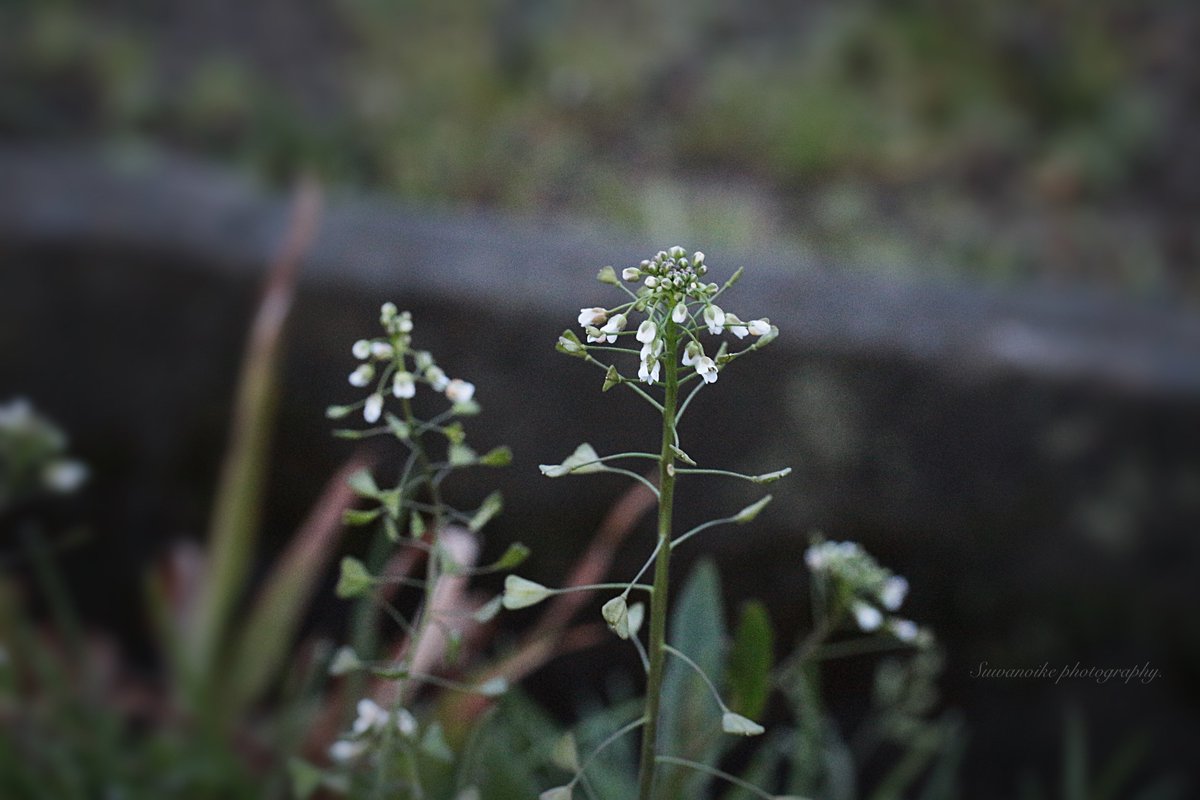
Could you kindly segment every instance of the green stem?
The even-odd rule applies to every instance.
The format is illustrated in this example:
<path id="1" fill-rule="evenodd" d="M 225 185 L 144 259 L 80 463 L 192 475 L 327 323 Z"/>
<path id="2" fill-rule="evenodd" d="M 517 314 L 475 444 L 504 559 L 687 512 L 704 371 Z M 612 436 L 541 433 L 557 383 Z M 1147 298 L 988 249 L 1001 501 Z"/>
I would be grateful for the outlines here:
<path id="1" fill-rule="evenodd" d="M 665 339 L 664 356 L 665 368 L 662 442 L 660 452 L 660 483 L 658 526 L 658 548 L 651 600 L 649 642 L 648 646 L 649 664 L 646 693 L 645 727 L 641 745 L 639 776 L 639 800 L 651 800 L 654 782 L 658 723 L 665 661 L 666 629 L 668 601 L 670 546 L 675 479 L 674 456 L 676 407 L 678 391 L 678 364 L 677 360 L 678 328 L 668 318 L 665 323 Z"/>

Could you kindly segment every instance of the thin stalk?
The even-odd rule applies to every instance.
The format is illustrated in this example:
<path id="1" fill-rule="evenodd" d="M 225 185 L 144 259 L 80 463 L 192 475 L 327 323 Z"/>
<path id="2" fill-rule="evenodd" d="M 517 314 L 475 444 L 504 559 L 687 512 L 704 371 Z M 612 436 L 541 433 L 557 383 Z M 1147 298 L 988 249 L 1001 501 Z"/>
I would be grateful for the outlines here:
<path id="1" fill-rule="evenodd" d="M 677 358 L 678 328 L 668 317 L 665 326 L 665 368 L 662 441 L 660 451 L 660 482 L 658 526 L 658 549 L 651 601 L 648 651 L 649 661 L 645 722 L 641 746 L 639 776 L 639 800 L 651 800 L 655 774 L 659 713 L 665 661 L 666 627 L 668 605 L 670 545 L 675 481 L 674 455 L 676 407 L 679 383 Z"/>

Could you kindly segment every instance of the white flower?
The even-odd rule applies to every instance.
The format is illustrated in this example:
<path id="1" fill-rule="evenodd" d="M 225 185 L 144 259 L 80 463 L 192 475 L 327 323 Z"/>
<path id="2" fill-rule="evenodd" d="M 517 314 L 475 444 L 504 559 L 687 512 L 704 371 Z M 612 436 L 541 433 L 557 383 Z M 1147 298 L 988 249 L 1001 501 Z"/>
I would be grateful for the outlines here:
<path id="1" fill-rule="evenodd" d="M 88 476 L 88 469 L 86 465 L 79 461 L 71 459 L 60 459 L 51 462 L 44 467 L 42 474 L 43 484 L 52 491 L 66 494 L 73 492 L 85 482 Z"/>
<path id="2" fill-rule="evenodd" d="M 635 267 L 631 267 L 623 269 L 621 275 L 624 280 L 629 281 L 636 281 L 640 279 L 641 275 L 641 270 Z"/>
<path id="3" fill-rule="evenodd" d="M 855 601 L 852 606 L 852 610 L 859 628 L 865 632 L 872 632 L 876 630 L 881 626 L 883 619 L 881 612 L 873 606 L 861 601 Z"/>
<path id="4" fill-rule="evenodd" d="M 606 334 L 602 333 L 600 329 L 594 326 L 587 326 L 585 329 L 588 343 L 603 343 L 606 339 Z"/>
<path id="5" fill-rule="evenodd" d="M 688 318 L 688 310 L 685 302 L 681 301 L 674 307 L 671 317 L 674 322 L 681 324 Z"/>
<path id="6" fill-rule="evenodd" d="M 657 336 L 657 325 L 652 321 L 648 319 L 640 324 L 636 334 L 636 338 L 639 342 L 646 343 L 652 342 Z"/>
<path id="7" fill-rule="evenodd" d="M 755 336 L 761 336 L 766 334 L 770 331 L 771 327 L 769 320 L 765 318 L 750 321 L 747 326 L 749 333 Z"/>
<path id="8" fill-rule="evenodd" d="M 640 359 L 644 362 L 648 362 L 658 358 L 662 353 L 665 345 L 663 339 L 656 339 L 643 345 L 640 352 Z"/>
<path id="9" fill-rule="evenodd" d="M 365 421 L 373 424 L 379 420 L 382 412 L 383 402 L 383 395 L 375 393 L 368 397 L 364 406 L 363 413 Z"/>
<path id="10" fill-rule="evenodd" d="M 826 550 L 823 543 L 810 545 L 806 550 L 804 558 L 806 563 L 810 570 L 815 571 L 819 571 L 823 569 L 827 563 Z"/>
<path id="11" fill-rule="evenodd" d="M 659 380 L 660 376 L 660 363 L 657 359 L 653 361 L 653 365 L 648 365 L 646 361 L 641 362 L 638 373 L 640 379 L 647 384 L 652 384 Z"/>
<path id="12" fill-rule="evenodd" d="M 683 366 L 690 366 L 696 363 L 698 358 L 703 357 L 704 353 L 703 349 L 699 342 L 692 340 L 685 347 L 681 361 Z"/>
<path id="13" fill-rule="evenodd" d="M 718 372 L 716 363 L 710 358 L 706 356 L 701 356 L 696 359 L 695 370 L 701 377 L 705 383 L 715 383 L 718 378 Z"/>
<path id="14" fill-rule="evenodd" d="M 381 323 L 385 325 L 392 321 L 398 315 L 398 308 L 393 302 L 385 302 L 381 307 Z"/>
<path id="15" fill-rule="evenodd" d="M 911 643 L 915 642 L 920 634 L 920 630 L 917 624 L 911 620 L 900 618 L 894 618 L 888 622 L 888 630 L 899 640 L 906 643 Z"/>
<path id="16" fill-rule="evenodd" d="M 505 580 L 502 604 L 506 609 L 511 610 L 523 608 L 537 604 L 553 593 L 545 586 L 513 574 L 509 574 Z"/>
<path id="17" fill-rule="evenodd" d="M 606 309 L 599 307 L 592 307 L 588 308 L 581 308 L 578 318 L 578 322 L 582 327 L 593 326 L 598 326 L 604 324 L 607 319 L 607 313 Z"/>
<path id="18" fill-rule="evenodd" d="M 372 348 L 371 342 L 364 340 L 357 340 L 352 347 L 352 353 L 356 359 L 365 359 L 370 356 Z"/>
<path id="19" fill-rule="evenodd" d="M 365 387 L 370 383 L 374 376 L 374 367 L 369 364 L 361 364 L 351 373 L 348 379 L 351 385 L 360 388 Z"/>
<path id="20" fill-rule="evenodd" d="M 695 251 L 693 254 L 693 264 L 697 266 L 702 265 L 705 259 L 705 254 L 701 251 Z"/>
<path id="21" fill-rule="evenodd" d="M 393 393 L 396 398 L 411 398 L 415 396 L 416 388 L 413 375 L 405 370 L 395 373 L 393 381 Z"/>
<path id="22" fill-rule="evenodd" d="M 645 279 L 644 284 L 647 288 L 654 289 L 658 284 L 658 280 L 655 276 L 650 276 Z"/>
<path id="23" fill-rule="evenodd" d="M 902 604 L 907 594 L 909 587 L 907 580 L 900 576 L 890 576 L 883 584 L 879 591 L 878 598 L 885 608 L 891 611 L 897 611 Z"/>
<path id="24" fill-rule="evenodd" d="M 370 353 L 374 358 L 383 360 L 391 358 L 394 354 L 394 349 L 389 343 L 383 342 L 373 342 L 370 346 Z"/>
<path id="25" fill-rule="evenodd" d="M 424 375 L 432 387 L 436 391 L 444 391 L 450 382 L 443 369 L 435 365 L 431 365 L 425 371 Z"/>
<path id="26" fill-rule="evenodd" d="M 355 759 L 362 755 L 367 749 L 367 742 L 362 740 L 357 741 L 347 740 L 338 740 L 331 745 L 329 749 L 329 754 L 332 760 L 341 763 L 347 762 Z"/>
<path id="27" fill-rule="evenodd" d="M 418 724 L 413 714 L 406 709 L 400 708 L 394 713 L 397 730 L 404 736 L 411 739 L 416 733 L 418 729 Z"/>
<path id="28" fill-rule="evenodd" d="M 627 324 L 627 317 L 623 314 L 618 313 L 606 322 L 600 330 L 607 335 L 607 340 L 609 344 L 615 342 L 617 338 L 617 334 L 624 330 Z"/>
<path id="29" fill-rule="evenodd" d="M 472 383 L 459 379 L 454 379 L 449 381 L 445 388 L 445 394 L 449 400 L 454 403 L 467 403 L 473 398 L 475 391 L 475 387 Z"/>
<path id="30" fill-rule="evenodd" d="M 745 338 L 748 334 L 748 327 L 735 315 L 731 313 L 727 313 L 725 317 L 725 322 L 730 325 L 729 331 L 739 339 Z"/>
<path id="31" fill-rule="evenodd" d="M 708 328 L 709 332 L 714 335 L 721 333 L 724 327 L 725 321 L 725 315 L 721 308 L 714 304 L 707 305 L 703 312 L 703 319 Z"/>
<path id="32" fill-rule="evenodd" d="M 372 700 L 368 698 L 362 698 L 357 705 L 357 716 L 351 729 L 355 736 L 362 736 L 367 733 L 380 731 L 388 724 L 390 717 L 389 713 Z"/>
<path id="33" fill-rule="evenodd" d="M 413 329 L 413 325 L 411 313 L 407 311 L 400 314 L 396 328 L 401 333 L 410 333 Z"/>

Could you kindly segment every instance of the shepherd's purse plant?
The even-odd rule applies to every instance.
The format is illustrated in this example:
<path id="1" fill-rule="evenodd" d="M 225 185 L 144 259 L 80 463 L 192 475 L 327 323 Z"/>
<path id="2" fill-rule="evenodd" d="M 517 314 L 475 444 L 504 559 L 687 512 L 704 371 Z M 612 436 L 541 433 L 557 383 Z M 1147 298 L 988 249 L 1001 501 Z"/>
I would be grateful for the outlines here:
<path id="1" fill-rule="evenodd" d="M 613 306 L 581 307 L 578 318 L 584 339 L 566 329 L 557 341 L 557 350 L 604 370 L 603 391 L 624 386 L 650 405 L 661 418 L 661 439 L 656 452 L 624 452 L 601 455 L 585 442 L 560 464 L 540 466 L 547 477 L 604 472 L 621 474 L 646 484 L 659 500 L 655 542 L 641 570 L 627 583 L 582 588 L 617 588 L 621 592 L 604 604 L 601 614 L 611 631 L 637 648 L 647 675 L 643 714 L 620 728 L 581 761 L 571 781 L 543 792 L 541 800 L 568 800 L 591 759 L 622 736 L 641 728 L 638 786 L 639 800 L 651 800 L 657 766 L 668 763 L 714 774 L 714 768 L 659 752 L 660 708 L 667 657 L 675 658 L 698 672 L 712 691 L 724 733 L 747 736 L 763 733 L 762 725 L 730 710 L 713 683 L 689 655 L 666 643 L 671 554 L 694 536 L 717 526 L 750 523 L 772 498 L 769 494 L 737 512 L 677 533 L 673 523 L 676 483 L 691 476 L 725 476 L 764 485 L 788 475 L 790 467 L 755 475 L 702 467 L 686 453 L 679 432 L 680 424 L 698 391 L 715 383 L 734 360 L 767 345 L 780 331 L 765 318 L 742 319 L 717 304 L 742 275 L 741 268 L 722 285 L 708 281 L 705 254 L 673 247 L 620 272 L 609 266 L 599 271 L 598 280 L 625 293 L 627 299 Z M 531 605 L 558 591 L 511 574 L 506 581 L 504 604 L 509 609 Z M 645 605 L 629 601 L 633 592 L 649 595 L 649 631 L 644 645 L 640 637 Z M 621 464 L 641 460 L 657 462 L 656 482 Z M 650 583 L 641 582 L 645 572 L 653 570 Z"/>

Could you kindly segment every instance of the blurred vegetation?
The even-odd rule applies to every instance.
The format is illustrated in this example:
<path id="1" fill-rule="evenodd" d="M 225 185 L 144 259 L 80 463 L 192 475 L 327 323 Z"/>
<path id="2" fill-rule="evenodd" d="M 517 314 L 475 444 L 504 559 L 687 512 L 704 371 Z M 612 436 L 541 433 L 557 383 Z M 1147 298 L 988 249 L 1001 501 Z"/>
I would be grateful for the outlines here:
<path id="1" fill-rule="evenodd" d="M 1200 164 L 1190 135 L 1198 123 L 1195 36 L 1200 14 L 1189 2 L 1124 3 L 1112 0 L 1023 3 L 929 0 L 785 3 L 763 0 L 724 7 L 711 3 L 498 2 L 459 4 L 334 0 L 292 5 L 84 3 L 75 1 L 9 5 L 0 38 L 0 137 L 27 139 L 97 138 L 127 145 L 158 142 L 238 162 L 276 179 L 313 165 L 332 181 L 388 190 L 421 204 L 487 206 L 528 213 L 559 211 L 631 228 L 657 239 L 695 238 L 746 247 L 763 238 L 791 243 L 800 258 L 918 274 L 964 274 L 991 280 L 1082 280 L 1142 294 L 1172 295 L 1199 290 L 1193 268 L 1200 243 L 1194 220 Z"/>

